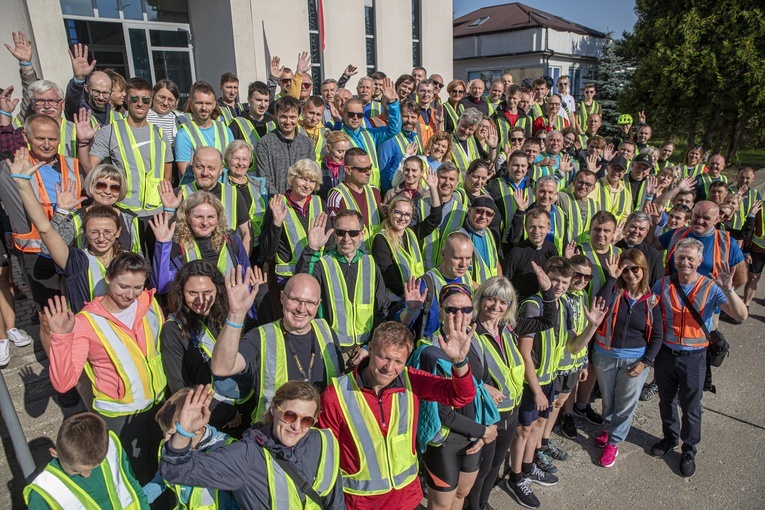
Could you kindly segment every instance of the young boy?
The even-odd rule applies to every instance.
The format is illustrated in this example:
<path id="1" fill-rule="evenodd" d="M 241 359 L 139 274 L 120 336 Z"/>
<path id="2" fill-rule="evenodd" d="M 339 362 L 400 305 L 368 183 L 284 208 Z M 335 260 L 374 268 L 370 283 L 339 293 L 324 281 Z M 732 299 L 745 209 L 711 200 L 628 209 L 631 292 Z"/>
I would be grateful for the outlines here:
<path id="1" fill-rule="evenodd" d="M 115 433 L 109 431 L 103 419 L 93 413 L 80 413 L 65 419 L 59 430 L 55 446 L 49 450 L 54 458 L 45 468 L 22 492 L 29 510 L 84 508 L 92 509 L 96 508 L 109 509 L 116 508 L 132 510 L 150 509 L 146 497 L 134 476 L 128 460 Z"/>
<path id="2" fill-rule="evenodd" d="M 573 264 L 561 257 L 553 257 L 546 264 L 545 271 L 549 276 L 555 296 L 554 303 L 544 302 L 541 295 L 534 295 L 522 303 L 520 309 L 521 317 L 539 317 L 544 306 L 556 306 L 558 310 L 557 323 L 555 327 L 531 336 L 521 336 L 518 341 L 518 347 L 525 364 L 525 379 L 519 411 L 519 424 L 510 449 L 511 471 L 507 485 L 511 494 L 519 504 L 528 508 L 538 508 L 541 504 L 529 487 L 531 482 L 546 486 L 555 485 L 558 480 L 553 474 L 542 471 L 534 462 L 536 447 L 542 435 L 546 421 L 550 413 L 554 390 L 554 380 L 563 350 L 574 344 L 580 345 L 588 343 L 605 314 L 605 307 L 602 301 L 592 306 L 585 315 L 589 323 L 580 336 L 575 333 L 571 311 L 564 297 L 570 285 L 574 272 Z"/>
<path id="3" fill-rule="evenodd" d="M 191 510 L 199 509 L 234 510 L 240 508 L 235 502 L 233 494 L 227 491 L 182 485 L 169 485 L 157 473 L 152 481 L 142 488 L 150 504 L 154 501 L 169 487 L 175 494 L 180 508 Z M 184 388 L 172 395 L 158 412 L 155 418 L 166 438 L 176 433 L 176 425 L 180 420 L 180 415 L 187 396 L 191 389 Z M 208 424 L 196 431 L 187 431 L 195 435 L 191 439 L 191 449 L 197 451 L 211 451 L 228 444 L 232 443 L 234 439 L 216 429 Z"/>

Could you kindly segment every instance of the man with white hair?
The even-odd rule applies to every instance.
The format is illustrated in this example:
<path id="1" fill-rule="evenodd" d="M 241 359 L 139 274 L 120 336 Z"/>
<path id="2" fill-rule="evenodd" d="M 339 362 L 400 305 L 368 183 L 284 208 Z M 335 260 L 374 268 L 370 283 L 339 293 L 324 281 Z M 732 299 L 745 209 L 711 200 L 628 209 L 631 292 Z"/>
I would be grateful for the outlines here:
<path id="1" fill-rule="evenodd" d="M 481 121 L 483 117 L 480 111 L 475 108 L 466 108 L 460 116 L 455 129 L 452 135 L 452 152 L 454 161 L 463 177 L 471 162 L 479 157 L 479 150 L 477 142 L 473 135 L 478 125 Z"/>
<path id="2" fill-rule="evenodd" d="M 465 109 L 471 108 L 475 108 L 484 115 L 490 116 L 489 103 L 482 97 L 485 89 L 485 85 L 482 79 L 474 79 L 469 82 L 468 87 L 468 93 L 461 101 Z"/>

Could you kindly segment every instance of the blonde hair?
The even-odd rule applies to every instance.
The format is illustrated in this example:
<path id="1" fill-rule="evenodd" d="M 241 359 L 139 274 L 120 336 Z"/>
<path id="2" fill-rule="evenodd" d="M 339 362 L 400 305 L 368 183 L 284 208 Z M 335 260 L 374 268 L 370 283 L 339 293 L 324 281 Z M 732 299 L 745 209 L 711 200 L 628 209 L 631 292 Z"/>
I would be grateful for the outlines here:
<path id="1" fill-rule="evenodd" d="M 451 134 L 445 131 L 439 131 L 434 134 L 429 140 L 425 149 L 424 153 L 430 155 L 432 148 L 436 142 L 445 141 L 447 142 L 447 149 L 443 158 L 442 157 L 442 162 L 453 161 L 452 146 L 452 138 Z"/>
<path id="2" fill-rule="evenodd" d="M 174 429 L 176 422 L 180 421 L 180 415 L 186 398 L 191 389 L 189 388 L 181 388 L 167 399 L 155 416 L 155 420 L 158 424 L 163 434 L 167 434 L 170 430 Z"/>
<path id="3" fill-rule="evenodd" d="M 191 211 L 195 208 L 203 204 L 209 204 L 214 208 L 218 216 L 218 222 L 214 231 L 211 237 L 211 248 L 217 252 L 221 249 L 226 240 L 227 230 L 227 220 L 223 206 L 219 199 L 209 192 L 200 190 L 187 197 L 181 204 L 176 213 L 176 223 L 175 240 L 183 249 L 193 249 L 195 242 L 195 238 L 191 230 L 188 222 Z"/>
<path id="4" fill-rule="evenodd" d="M 223 155 L 223 159 L 227 168 L 229 165 L 229 160 L 233 153 L 241 149 L 245 148 L 249 150 L 251 161 L 251 163 L 254 155 L 252 146 L 247 142 L 243 140 L 233 140 L 226 148 Z"/>
<path id="5" fill-rule="evenodd" d="M 322 172 L 320 167 L 316 161 L 311 159 L 301 159 L 288 168 L 287 183 L 289 189 L 293 188 L 295 178 L 300 177 L 313 180 L 315 182 L 314 191 L 319 191 L 322 181 Z"/>
<path id="6" fill-rule="evenodd" d="M 474 316 L 474 320 L 478 320 L 481 301 L 485 298 L 491 298 L 495 297 L 506 301 L 508 306 L 504 314 L 500 320 L 501 324 L 514 328 L 516 324 L 516 313 L 518 305 L 517 300 L 517 294 L 511 282 L 505 276 L 494 276 L 483 282 L 476 291 L 473 297 Z"/>
<path id="7" fill-rule="evenodd" d="M 389 216 L 382 222 L 381 231 L 386 238 L 392 250 L 404 249 L 403 248 L 402 236 L 399 236 L 394 233 L 392 227 L 392 221 L 393 211 L 398 203 L 403 202 L 409 204 L 412 210 L 412 214 L 414 214 L 414 203 L 410 199 L 403 195 L 396 195 L 390 202 L 388 205 Z M 416 246 L 409 248 L 416 249 L 420 248 Z"/>
<path id="8" fill-rule="evenodd" d="M 327 145 L 333 145 L 340 142 L 346 142 L 351 143 L 351 139 L 345 132 L 341 131 L 332 131 L 327 135 L 325 140 Z"/>
<path id="9" fill-rule="evenodd" d="M 86 176 L 84 182 L 84 188 L 87 195 L 92 198 L 95 193 L 94 187 L 95 183 L 98 179 L 108 179 L 117 182 L 120 186 L 120 191 L 117 202 L 121 202 L 127 195 L 127 188 L 123 174 L 118 168 L 110 164 L 100 164 L 90 171 Z"/>

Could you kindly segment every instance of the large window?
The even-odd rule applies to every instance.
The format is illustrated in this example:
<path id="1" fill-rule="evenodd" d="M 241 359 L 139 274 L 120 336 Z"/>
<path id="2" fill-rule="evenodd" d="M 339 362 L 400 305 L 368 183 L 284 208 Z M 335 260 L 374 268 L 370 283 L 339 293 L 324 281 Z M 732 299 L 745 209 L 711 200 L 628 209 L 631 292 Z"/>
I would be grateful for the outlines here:
<path id="1" fill-rule="evenodd" d="M 312 77 L 314 85 L 314 90 L 318 90 L 318 85 L 323 79 L 323 27 L 323 12 L 322 0 L 307 0 L 310 50 L 310 54 L 312 66 Z"/>
<path id="2" fill-rule="evenodd" d="M 77 16 L 145 21 L 156 21 L 182 23 L 189 23 L 187 0 L 60 0 L 62 11 L 65 17 L 72 16 Z"/>
<path id="3" fill-rule="evenodd" d="M 365 16 L 366 51 L 366 67 L 367 75 L 370 75 L 376 71 L 376 62 L 375 21 L 375 11 L 374 0 L 364 0 Z"/>
<path id="4" fill-rule="evenodd" d="M 422 66 L 421 32 L 421 0 L 412 0 L 412 67 Z"/>

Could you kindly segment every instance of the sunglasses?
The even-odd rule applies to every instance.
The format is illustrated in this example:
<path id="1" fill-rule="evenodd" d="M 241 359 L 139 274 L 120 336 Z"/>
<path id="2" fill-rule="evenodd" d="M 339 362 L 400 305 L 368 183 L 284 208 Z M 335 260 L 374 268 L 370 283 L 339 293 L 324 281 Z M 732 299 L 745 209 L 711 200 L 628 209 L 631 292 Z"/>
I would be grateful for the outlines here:
<path id="1" fill-rule="evenodd" d="M 442 88 L 444 86 L 443 83 L 438 82 L 434 82 L 434 86 L 440 88 Z"/>
<path id="2" fill-rule="evenodd" d="M 593 276 L 592 274 L 586 274 L 578 272 L 575 272 L 574 277 L 575 278 L 582 279 L 588 282 L 592 280 Z"/>
<path id="3" fill-rule="evenodd" d="M 370 173 L 372 170 L 372 166 L 364 167 L 347 166 L 346 168 L 353 169 L 354 169 L 362 173 Z"/>
<path id="4" fill-rule="evenodd" d="M 634 275 L 638 275 L 641 270 L 643 269 L 637 266 L 631 266 L 629 267 L 625 267 L 624 270 L 627 271 L 631 272 Z"/>
<path id="5" fill-rule="evenodd" d="M 350 118 L 360 119 L 363 118 L 364 114 L 363 112 L 352 112 L 348 111 L 350 112 L 346 112 L 347 116 Z"/>
<path id="6" fill-rule="evenodd" d="M 94 185 L 95 190 L 100 191 L 104 191 L 108 188 L 112 193 L 119 193 L 122 187 L 118 184 L 108 184 L 102 181 L 98 181 Z"/>
<path id="7" fill-rule="evenodd" d="M 309 416 L 304 416 L 300 417 L 297 413 L 289 410 L 284 410 L 277 404 L 276 406 L 278 410 L 282 412 L 281 420 L 285 423 L 290 425 L 294 423 L 299 419 L 301 428 L 306 429 L 313 427 L 316 422 L 316 418 Z"/>
<path id="8" fill-rule="evenodd" d="M 129 101 L 134 104 L 139 102 L 139 100 L 145 105 L 149 105 L 151 102 L 151 97 L 143 96 L 139 98 L 139 96 L 129 96 Z"/>
<path id="9" fill-rule="evenodd" d="M 509 141 L 516 142 L 522 142 L 524 141 L 524 137 L 513 137 L 509 139 L 511 140 Z"/>
<path id="10" fill-rule="evenodd" d="M 465 91 L 463 90 L 453 90 L 452 93 L 456 95 L 459 95 L 464 94 Z"/>
<path id="11" fill-rule="evenodd" d="M 458 312 L 460 312 L 467 315 L 467 314 L 471 314 L 473 313 L 473 309 L 472 305 L 467 307 L 443 307 L 444 311 L 448 314 L 455 314 Z"/>
<path id="12" fill-rule="evenodd" d="M 310 89 L 312 87 L 312 83 L 302 83 L 301 85 L 303 89 Z"/>
<path id="13" fill-rule="evenodd" d="M 356 238 L 361 234 L 362 230 L 349 230 L 335 229 L 335 233 L 338 237 L 342 239 L 346 236 L 346 234 L 355 239 Z"/>
<path id="14" fill-rule="evenodd" d="M 287 84 L 291 83 L 291 79 L 283 79 L 282 78 L 281 83 L 286 85 Z"/>
<path id="15" fill-rule="evenodd" d="M 486 209 L 475 209 L 475 214 L 479 216 L 485 216 L 491 218 L 495 215 L 494 211 L 493 211 Z"/>

